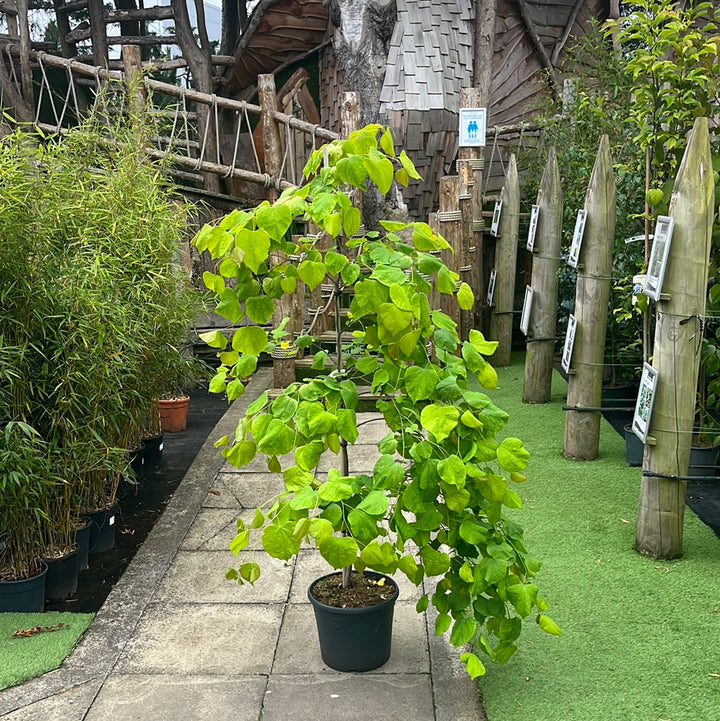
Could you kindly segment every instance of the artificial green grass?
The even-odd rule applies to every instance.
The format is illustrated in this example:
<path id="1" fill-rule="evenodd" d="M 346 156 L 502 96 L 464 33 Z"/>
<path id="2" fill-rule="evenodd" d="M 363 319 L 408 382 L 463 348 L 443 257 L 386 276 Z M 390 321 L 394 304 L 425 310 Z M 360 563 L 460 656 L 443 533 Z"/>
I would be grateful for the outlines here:
<path id="1" fill-rule="evenodd" d="M 490 666 L 481 684 L 488 721 L 595 721 L 602 719 L 629 721 L 713 721 L 720 718 L 720 539 L 687 508 L 685 514 L 684 557 L 674 561 L 659 561 L 639 555 L 633 548 L 641 470 L 625 465 L 625 442 L 603 419 L 598 460 L 576 462 L 563 457 L 564 414 L 562 407 L 568 386 L 554 373 L 552 399 L 547 405 L 522 404 L 523 361 L 517 358 L 510 368 L 498 369 L 499 387 L 492 400 L 511 415 L 505 434 L 522 438 L 531 455 L 527 482 L 516 489 L 524 500 L 524 510 L 519 511 L 530 553 L 545 561 L 537 579 L 541 595 L 550 605 L 548 613 L 563 629 L 562 637 L 548 636 L 529 619 L 519 640 L 520 650 L 504 667 Z"/>
<path id="2" fill-rule="evenodd" d="M 50 612 L 46 613 L 0 613 L 0 690 L 58 668 L 71 651 L 94 617 L 94 614 Z M 16 631 L 25 631 L 38 627 L 52 627 L 62 623 L 68 626 L 52 631 L 42 631 L 29 637 L 13 637 Z"/>

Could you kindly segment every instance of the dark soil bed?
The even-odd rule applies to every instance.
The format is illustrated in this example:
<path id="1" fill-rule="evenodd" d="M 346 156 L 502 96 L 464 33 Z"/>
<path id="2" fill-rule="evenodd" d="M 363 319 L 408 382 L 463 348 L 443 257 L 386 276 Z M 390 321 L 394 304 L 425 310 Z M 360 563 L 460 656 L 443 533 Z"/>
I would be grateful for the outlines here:
<path id="1" fill-rule="evenodd" d="M 104 553 L 90 555 L 88 569 L 80 573 L 77 592 L 71 598 L 61 602 L 46 603 L 45 611 L 97 612 L 100 608 L 169 502 L 181 480 L 208 436 L 227 409 L 227 402 L 223 396 L 211 394 L 204 388 L 188 391 L 191 398 L 188 411 L 187 429 L 180 433 L 164 433 L 162 457 L 159 467 L 143 474 L 138 484 L 126 487 L 123 496 L 119 501 L 114 548 Z"/>
<path id="2" fill-rule="evenodd" d="M 325 605 L 341 608 L 365 608 L 379 604 L 393 597 L 396 592 L 395 586 L 381 578 L 379 581 L 353 571 L 350 580 L 351 585 L 348 589 L 342 587 L 342 577 L 339 573 L 320 580 L 313 585 L 312 592 L 314 598 Z"/>

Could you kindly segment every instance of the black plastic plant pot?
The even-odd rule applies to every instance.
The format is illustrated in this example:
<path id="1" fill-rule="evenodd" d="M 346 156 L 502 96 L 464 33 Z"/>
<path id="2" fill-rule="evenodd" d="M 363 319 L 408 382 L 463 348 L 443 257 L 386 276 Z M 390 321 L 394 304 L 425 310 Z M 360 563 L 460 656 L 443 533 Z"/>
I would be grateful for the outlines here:
<path id="1" fill-rule="evenodd" d="M 73 595 L 77 591 L 79 569 L 77 547 L 69 553 L 59 558 L 44 559 L 48 569 L 45 586 L 45 600 L 50 601 L 62 601 Z"/>
<path id="2" fill-rule="evenodd" d="M 85 516 L 80 519 L 81 526 L 76 531 L 75 536 L 75 540 L 77 547 L 78 571 L 81 572 L 85 570 L 89 567 L 89 548 L 90 544 L 91 520 Z"/>
<path id="3" fill-rule="evenodd" d="M 89 553 L 94 554 L 104 552 L 110 550 L 115 544 L 115 521 L 118 508 L 117 504 L 113 504 L 110 508 L 86 513 L 91 522 L 90 538 L 89 543 Z"/>
<path id="4" fill-rule="evenodd" d="M 385 584 L 394 591 L 388 599 L 378 604 L 363 608 L 341 608 L 327 605 L 318 601 L 312 594 L 314 586 L 323 580 L 340 574 L 330 574 L 315 580 L 308 590 L 308 597 L 314 610 L 323 662 L 330 668 L 340 671 L 367 671 L 377 668 L 387 662 L 390 657 L 394 606 L 398 596 L 398 587 L 393 579 L 380 573 L 366 571 L 364 575 L 376 579 L 385 578 Z"/>
<path id="5" fill-rule="evenodd" d="M 41 573 L 30 578 L 14 581 L 6 581 L 0 582 L 0 612 L 17 612 L 32 613 L 44 611 L 45 595 L 45 582 L 48 568 L 44 563 Z"/>
<path id="6" fill-rule="evenodd" d="M 150 472 L 155 470 L 160 467 L 162 458 L 164 436 L 162 433 L 155 436 L 143 439 L 144 463 L 144 468 L 145 472 Z"/>

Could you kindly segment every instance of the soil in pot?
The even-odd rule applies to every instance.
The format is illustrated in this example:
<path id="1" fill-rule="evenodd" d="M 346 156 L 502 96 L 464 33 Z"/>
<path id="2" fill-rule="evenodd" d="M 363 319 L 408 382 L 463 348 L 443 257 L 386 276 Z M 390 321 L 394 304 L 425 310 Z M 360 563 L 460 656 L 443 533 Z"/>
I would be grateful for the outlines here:
<path id="1" fill-rule="evenodd" d="M 317 579 L 308 590 L 308 596 L 314 611 L 323 662 L 329 667 L 339 671 L 369 671 L 382 665 L 390 658 L 394 606 L 398 596 L 398 586 L 391 578 L 375 572 L 366 572 L 362 575 L 353 572 L 349 594 L 342 587 L 341 574 L 337 573 Z M 316 594 L 336 603 L 347 604 L 343 606 L 330 605 L 318 600 Z"/>

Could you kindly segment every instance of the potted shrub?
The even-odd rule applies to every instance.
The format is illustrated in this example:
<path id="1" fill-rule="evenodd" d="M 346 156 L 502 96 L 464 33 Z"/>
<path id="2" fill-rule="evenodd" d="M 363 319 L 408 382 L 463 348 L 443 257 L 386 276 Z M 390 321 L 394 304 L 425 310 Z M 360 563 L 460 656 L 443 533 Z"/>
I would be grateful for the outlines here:
<path id="1" fill-rule="evenodd" d="M 482 389 L 495 386 L 496 374 L 485 358 L 497 347 L 474 329 L 463 342 L 451 317 L 428 306 L 431 284 L 466 310 L 473 305 L 472 291 L 433 254 L 449 247 L 426 223 L 381 222 L 382 229 L 356 237 L 361 218 L 344 189 L 350 185 L 365 190 L 369 178 L 385 194 L 395 178 L 401 184 L 419 175 L 403 151 L 397 156 L 388 130 L 373 124 L 313 153 L 305 168 L 306 185 L 285 190 L 273 204 L 264 202 L 251 211 L 236 211 L 198 233 L 193 243 L 219 261 L 218 274 L 205 273 L 205 284 L 218 295 L 217 313 L 241 325 L 230 342 L 217 330 L 201 337 L 218 350 L 221 364 L 210 386 L 233 400 L 241 395 L 262 354 L 291 344 L 311 348 L 315 341 L 311 337 L 285 338 L 281 326 L 268 334 L 264 326 L 273 318 L 277 300 L 303 282 L 311 289 L 330 279 L 339 329 L 341 294 L 355 285 L 349 312 L 356 329 L 347 339 L 338 330 L 332 370 L 305 381 L 292 383 L 275 397 L 266 392 L 250 404 L 233 437 L 217 441 L 227 461 L 240 467 L 259 455 L 265 455 L 269 469 L 283 476 L 285 491 L 259 508 L 249 527 L 239 520 L 232 552 L 261 544 L 271 556 L 290 560 L 305 540 L 313 543 L 347 590 L 364 579 L 368 571 L 390 575 L 400 570 L 417 586 L 427 577 L 438 579 L 434 592 L 423 595 L 416 607 L 421 613 L 431 601 L 437 610 L 436 633 L 449 631 L 451 644 L 460 647 L 473 638 L 487 656 L 503 664 L 514 653 L 523 618 L 533 615 L 545 632 L 559 634 L 533 581 L 540 564 L 528 554 L 521 527 L 503 512 L 523 505 L 510 485 L 523 481 L 528 454 L 519 438 L 495 439 L 509 418 Z M 350 473 L 348 451 L 358 437 L 358 385 L 370 384 L 387 427 L 372 475 Z M 292 223 L 310 221 L 334 241 L 324 250 L 315 235 L 289 240 Z M 229 571 L 227 577 L 253 584 L 260 577 L 260 567 L 253 559 Z M 337 454 L 336 466 L 323 479 L 315 473 L 322 453 Z M 483 663 L 474 652 L 460 656 L 472 677 L 485 673 Z M 369 584 L 392 588 L 382 594 L 391 600 L 396 594 L 392 581 L 372 574 Z M 314 364 L 323 369 L 329 352 L 318 349 Z M 352 658 L 342 660 L 338 668 L 362 669 Z M 343 253 L 343 236 L 355 259 Z"/>
<path id="2" fill-rule="evenodd" d="M 23 422 L 11 420 L 5 424 L 0 436 L 0 612 L 38 612 L 43 610 L 45 597 L 45 576 L 48 568 L 44 561 L 48 518 L 45 512 L 45 500 L 54 483 L 59 480 L 53 473 L 48 457 L 47 445 L 33 428 Z"/>

